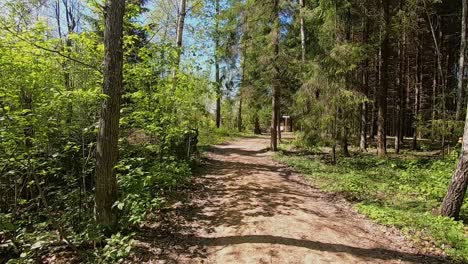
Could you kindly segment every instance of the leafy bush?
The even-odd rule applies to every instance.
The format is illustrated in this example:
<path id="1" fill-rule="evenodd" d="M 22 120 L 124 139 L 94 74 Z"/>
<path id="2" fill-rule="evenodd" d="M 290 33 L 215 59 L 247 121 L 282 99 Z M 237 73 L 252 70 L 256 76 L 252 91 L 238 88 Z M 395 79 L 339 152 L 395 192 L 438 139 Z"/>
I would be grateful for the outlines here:
<path id="1" fill-rule="evenodd" d="M 110 238 L 106 239 L 106 246 L 102 250 L 98 256 L 99 262 L 106 263 L 119 263 L 129 256 L 131 251 L 133 247 L 134 242 L 132 238 L 133 234 L 125 236 L 120 233 L 118 233 L 111 236 Z"/>
<path id="2" fill-rule="evenodd" d="M 295 133 L 295 138 L 293 142 L 292 143 L 295 147 L 300 148 L 306 148 L 309 150 L 315 150 L 320 143 L 321 141 L 320 135 L 316 131 L 312 130 L 308 130 L 303 132 L 301 131 Z"/>
<path id="3" fill-rule="evenodd" d="M 166 193 L 175 191 L 178 186 L 183 185 L 191 174 L 190 164 L 186 161 L 178 161 L 174 159 L 162 158 L 164 159 L 154 159 L 149 157 L 141 158 L 129 158 L 121 160 L 117 168 L 119 172 L 118 182 L 122 189 L 122 196 L 115 206 L 124 212 L 122 221 L 127 221 L 134 225 L 140 224 L 145 218 L 146 214 L 152 210 L 160 208 L 164 205 L 166 201 L 164 197 Z"/>
<path id="4" fill-rule="evenodd" d="M 104 244 L 104 236 L 93 220 L 95 157 L 100 107 L 105 97 L 102 93 L 102 76 L 101 69 L 103 57 L 102 29 L 90 25 L 101 26 L 99 21 L 89 23 L 90 27 L 60 38 L 50 33 L 54 30 L 43 20 L 28 22 L 29 18 L 25 17 L 22 25 L 16 24 L 17 11 L 27 2 L 8 1 L 10 10 L 3 12 L 0 16 L 3 25 L 0 31 L 0 71 L 2 75 L 0 82 L 0 243 L 8 245 L 6 257 L 12 261 L 34 261 L 55 247 L 59 238 L 55 221 L 59 223 L 73 244 L 86 247 L 93 241 L 99 246 Z M 169 73 L 173 70 L 176 48 L 171 45 L 146 42 L 147 30 L 133 20 L 132 16 L 139 16 L 142 7 L 135 3 L 128 3 L 125 27 L 124 48 L 125 57 L 124 68 L 125 89 L 123 93 L 119 135 L 118 189 L 120 193 L 116 207 L 121 210 L 121 229 L 132 228 L 145 220 L 147 213 L 164 205 L 168 196 L 186 182 L 191 173 L 192 161 L 195 157 L 197 144 L 196 129 L 210 125 L 211 116 L 206 109 L 206 100 L 211 94 L 209 77 L 197 70 L 193 64 L 187 63 L 180 72 L 176 87 Z M 92 10 L 82 2 L 84 10 L 97 18 L 103 15 L 98 7 Z M 141 141 L 129 143 L 129 135 L 134 131 L 141 131 Z M 84 62 L 87 66 L 46 50 L 60 50 L 69 57 Z M 15 25 L 22 30 L 9 32 L 6 27 Z M 116 254 L 118 259 L 122 254 L 115 252 L 105 257 L 107 262 Z M 65 47 L 64 38 L 70 39 L 71 46 Z"/>

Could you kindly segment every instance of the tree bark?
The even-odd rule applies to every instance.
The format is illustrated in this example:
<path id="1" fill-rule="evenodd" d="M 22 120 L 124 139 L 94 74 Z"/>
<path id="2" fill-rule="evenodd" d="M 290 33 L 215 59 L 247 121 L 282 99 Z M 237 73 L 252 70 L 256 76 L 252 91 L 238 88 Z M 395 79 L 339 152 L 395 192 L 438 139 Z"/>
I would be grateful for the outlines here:
<path id="1" fill-rule="evenodd" d="M 254 134 L 258 135 L 261 134 L 260 122 L 259 121 L 258 113 L 255 113 L 254 120 Z"/>
<path id="2" fill-rule="evenodd" d="M 382 64 L 381 70 L 382 72 L 382 82 L 379 88 L 378 95 L 378 118 L 377 141 L 377 154 L 380 156 L 386 156 L 386 129 L 387 107 L 387 95 L 389 84 L 389 64 L 390 48 L 389 35 L 391 30 L 390 5 L 389 0 L 383 0 L 383 11 L 385 23 L 385 29 L 381 46 L 382 52 L 382 58 L 381 56 Z"/>
<path id="3" fill-rule="evenodd" d="M 238 132 L 242 132 L 243 128 L 241 127 L 243 126 L 242 121 L 242 93 L 240 93 L 239 96 L 239 102 L 238 111 L 237 124 Z"/>
<path id="4" fill-rule="evenodd" d="M 303 0 L 299 0 L 300 6 L 300 26 L 301 44 L 301 55 L 302 63 L 306 62 L 305 61 L 306 53 L 306 41 L 305 22 L 304 17 L 305 1 Z"/>
<path id="5" fill-rule="evenodd" d="M 350 156 L 349 150 L 348 148 L 349 144 L 348 142 L 349 128 L 346 124 L 343 130 L 342 146 L 342 150 L 343 156 L 348 157 Z"/>
<path id="6" fill-rule="evenodd" d="M 434 63 L 433 73 L 432 84 L 432 92 L 431 121 L 431 143 L 432 141 L 433 143 L 436 138 L 435 129 L 435 125 L 437 106 L 437 88 L 439 84 L 439 80 L 441 77 L 438 72 L 437 65 L 437 63 Z"/>
<path id="7" fill-rule="evenodd" d="M 464 135 L 463 136 L 462 152 L 459 160 L 458 165 L 454 173 L 446 195 L 441 206 L 441 215 L 451 217 L 458 219 L 460 211 L 465 195 L 468 184 L 468 112 L 465 119 Z"/>
<path id="8" fill-rule="evenodd" d="M 175 67 L 173 72 L 174 86 L 177 84 L 177 75 L 179 71 L 183 45 L 183 35 L 185 23 L 186 11 L 186 4 L 187 0 L 180 0 L 179 12 L 178 17 L 177 26 L 176 45 L 177 49 Z"/>
<path id="9" fill-rule="evenodd" d="M 97 223 L 107 228 L 112 229 L 117 225 L 117 214 L 113 206 L 117 198 L 117 188 L 116 173 L 114 169 L 118 160 L 118 142 L 120 110 L 120 103 L 123 86 L 123 20 L 125 9 L 125 0 L 107 0 L 105 8 L 105 24 L 104 37 L 105 55 L 104 68 L 103 93 L 108 96 L 101 107 L 100 126 L 97 142 L 96 157 L 95 216 Z"/>
<path id="10" fill-rule="evenodd" d="M 402 120 L 404 100 L 404 87 L 403 83 L 404 73 L 405 55 L 406 37 L 405 32 L 403 32 L 402 41 L 399 42 L 398 53 L 398 64 L 397 85 L 398 92 L 397 92 L 396 117 L 396 124 L 395 147 L 395 151 L 397 154 L 400 152 L 401 146 L 402 141 L 401 140 L 403 131 L 402 126 Z M 400 8 L 402 11 L 402 3 L 400 0 Z"/>
<path id="11" fill-rule="evenodd" d="M 380 87 L 382 82 L 381 81 L 381 48 L 379 48 L 379 53 L 375 56 L 374 61 L 375 65 L 374 70 L 374 77 L 375 79 L 373 87 L 373 100 L 371 114 L 371 121 L 370 132 L 369 136 L 373 139 L 376 139 L 377 133 L 377 120 L 379 91 L 379 87 Z"/>
<path id="12" fill-rule="evenodd" d="M 216 127 L 219 128 L 221 124 L 221 98 L 222 94 L 221 92 L 220 73 L 219 56 L 218 52 L 219 44 L 219 23 L 220 7 L 219 0 L 216 0 L 215 5 L 216 12 L 215 25 L 215 65 L 216 91 L 217 95 L 216 104 Z"/>
<path id="13" fill-rule="evenodd" d="M 278 137 L 278 142 L 280 143 L 282 142 L 281 121 L 282 119 L 281 110 L 278 110 L 278 119 L 277 123 L 278 127 L 277 129 Z"/>
<path id="14" fill-rule="evenodd" d="M 216 64 L 216 82 L 217 90 L 216 109 L 216 127 L 219 128 L 220 128 L 221 124 L 221 96 L 219 80 L 219 64 Z"/>
<path id="15" fill-rule="evenodd" d="M 376 111 L 378 107 L 377 106 L 377 96 L 378 86 L 376 85 L 374 85 L 373 90 L 373 100 L 371 109 L 370 124 L 370 129 L 369 136 L 373 139 L 377 138 L 376 137 L 377 124 L 376 119 Z"/>
<path id="16" fill-rule="evenodd" d="M 334 115 L 333 128 L 332 137 L 333 135 L 332 153 L 332 163 L 335 164 L 337 163 L 337 158 L 336 151 L 338 132 L 338 123 L 337 125 L 338 119 L 338 109 L 336 109 L 336 111 Z"/>
<path id="17" fill-rule="evenodd" d="M 63 51 L 68 57 L 72 50 L 73 43 L 71 38 L 70 40 L 70 34 L 74 33 L 77 25 L 76 18 L 77 14 L 73 13 L 77 8 L 73 4 L 68 2 L 68 0 L 57 0 L 55 3 L 55 18 L 57 23 L 57 27 L 59 38 L 62 39 L 61 19 L 61 15 L 62 11 L 60 1 L 64 5 L 67 30 L 65 38 L 65 46 L 63 47 Z M 63 73 L 65 90 L 68 91 L 72 91 L 72 85 L 70 71 L 70 61 L 64 61 L 61 65 Z M 67 112 L 66 123 L 71 125 L 72 121 L 73 109 L 72 103 L 68 103 L 67 108 Z"/>
<path id="18" fill-rule="evenodd" d="M 405 98 L 403 116 L 403 124 L 405 124 L 401 127 L 404 128 L 402 135 L 402 142 L 404 142 L 404 137 L 403 135 L 409 135 L 411 132 L 412 115 L 411 106 L 411 63 L 409 51 L 404 55 L 406 55 L 405 62 L 406 69 L 405 70 L 405 78 L 406 82 L 405 89 Z"/>
<path id="19" fill-rule="evenodd" d="M 464 72 L 465 64 L 466 41 L 466 26 L 468 13 L 467 0 L 462 0 L 462 13 L 461 36 L 460 55 L 459 62 L 458 81 L 457 92 L 456 119 L 456 120 L 460 120 L 462 115 L 463 97 Z"/>
<path id="20" fill-rule="evenodd" d="M 422 51 L 420 47 L 418 47 L 416 62 L 416 73 L 415 93 L 415 97 L 413 109 L 414 109 L 413 128 L 413 132 L 412 149 L 415 150 L 417 149 L 418 123 L 419 114 L 420 106 L 422 79 L 422 68 L 421 59 L 422 55 L 421 53 Z"/>
<path id="21" fill-rule="evenodd" d="M 360 144 L 360 150 L 363 152 L 367 151 L 367 124 L 368 106 L 368 102 L 363 102 L 360 106 Z M 366 59 L 362 71 L 363 93 L 366 98 L 369 96 L 369 70 L 368 72 L 369 64 L 369 59 Z M 366 43 L 368 42 L 369 30 L 369 24 L 366 18 L 364 18 L 363 25 L 365 29 L 363 38 L 363 42 Z"/>
<path id="22" fill-rule="evenodd" d="M 360 127 L 360 151 L 364 152 L 367 151 L 367 104 L 366 102 L 362 102 L 360 106 L 360 114 L 361 118 Z"/>
<path id="23" fill-rule="evenodd" d="M 272 82 L 272 121 L 270 135 L 271 133 L 271 151 L 278 151 L 278 143 L 277 132 L 279 112 L 279 95 L 280 89 L 278 83 L 278 69 L 277 60 L 279 53 L 279 17 L 279 0 L 273 0 L 273 5 L 272 34 L 272 42 L 274 59 L 273 64 L 274 70 L 274 74 Z"/>

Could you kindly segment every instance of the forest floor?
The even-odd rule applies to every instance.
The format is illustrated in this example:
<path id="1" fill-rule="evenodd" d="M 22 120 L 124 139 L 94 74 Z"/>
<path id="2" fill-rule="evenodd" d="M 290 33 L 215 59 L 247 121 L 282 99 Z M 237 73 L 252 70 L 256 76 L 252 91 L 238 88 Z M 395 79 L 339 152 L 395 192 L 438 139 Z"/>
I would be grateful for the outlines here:
<path id="1" fill-rule="evenodd" d="M 339 196 L 322 191 L 308 183 L 302 175 L 283 165 L 273 161 L 271 152 L 267 150 L 269 143 L 269 137 L 260 136 L 240 139 L 212 147 L 208 150 L 200 171 L 183 195 L 184 199 L 163 212 L 145 225 L 135 239 L 137 250 L 130 263 L 387 263 L 444 263 L 444 259 L 434 256 L 420 254 L 418 248 L 405 239 L 397 230 L 378 225 L 356 212 L 349 203 Z"/>

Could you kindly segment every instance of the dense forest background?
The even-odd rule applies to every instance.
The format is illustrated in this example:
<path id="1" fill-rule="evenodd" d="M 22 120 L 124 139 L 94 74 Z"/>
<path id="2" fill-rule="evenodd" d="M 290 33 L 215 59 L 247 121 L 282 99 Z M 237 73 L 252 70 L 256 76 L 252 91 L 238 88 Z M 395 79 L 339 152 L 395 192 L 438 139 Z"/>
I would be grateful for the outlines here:
<path id="1" fill-rule="evenodd" d="M 367 166 L 383 166 L 381 170 L 398 169 L 398 175 L 386 175 L 376 171 L 375 179 L 393 181 L 377 187 L 404 192 L 408 204 L 400 210 L 420 214 L 421 223 L 408 229 L 433 230 L 420 236 L 459 259 L 467 259 L 468 245 L 463 228 L 468 215 L 463 203 L 467 184 L 468 144 L 466 140 L 456 169 L 464 131 L 467 100 L 466 39 L 467 1 L 419 0 L 313 0 L 309 1 L 261 0 L 108 0 L 0 0 L 0 244 L 1 262 L 20 263 L 39 259 L 58 246 L 86 253 L 83 258 L 98 262 L 113 262 L 130 255 L 132 232 L 150 216 L 177 199 L 177 193 L 187 185 L 204 147 L 244 133 L 271 133 L 271 151 L 295 149 L 307 154 L 325 149 L 327 166 L 345 176 L 358 161 L 361 174 Z M 361 211 L 387 224 L 405 228 L 413 215 L 399 215 L 395 211 L 382 213 L 375 208 L 388 205 L 376 196 Z M 346 192 L 359 201 L 366 201 L 367 193 L 361 193 L 369 180 L 359 173 L 345 181 Z M 291 116 L 295 138 L 293 142 L 282 141 L 283 116 Z M 283 162 L 308 170 L 307 159 L 291 160 L 282 155 Z"/>

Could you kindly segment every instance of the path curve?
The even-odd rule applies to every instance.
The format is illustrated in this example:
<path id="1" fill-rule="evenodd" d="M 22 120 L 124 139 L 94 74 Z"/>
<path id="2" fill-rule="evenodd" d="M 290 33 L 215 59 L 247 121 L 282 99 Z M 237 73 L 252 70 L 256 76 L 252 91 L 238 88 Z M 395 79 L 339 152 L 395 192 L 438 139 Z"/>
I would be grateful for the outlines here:
<path id="1" fill-rule="evenodd" d="M 200 176 L 196 178 L 195 188 L 188 191 L 187 203 L 179 203 L 156 224 L 148 225 L 138 241 L 139 246 L 145 253 L 139 262 L 154 263 L 315 263 L 443 263 L 439 258 L 418 254 L 416 249 L 395 230 L 378 225 L 358 214 L 343 200 L 309 185 L 302 176 L 285 166 L 273 161 L 270 152 L 266 151 L 269 142 L 267 137 L 257 137 L 242 139 L 212 147 L 207 154 L 207 159 Z"/>

